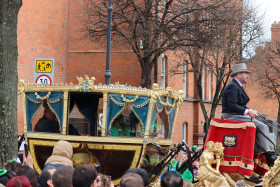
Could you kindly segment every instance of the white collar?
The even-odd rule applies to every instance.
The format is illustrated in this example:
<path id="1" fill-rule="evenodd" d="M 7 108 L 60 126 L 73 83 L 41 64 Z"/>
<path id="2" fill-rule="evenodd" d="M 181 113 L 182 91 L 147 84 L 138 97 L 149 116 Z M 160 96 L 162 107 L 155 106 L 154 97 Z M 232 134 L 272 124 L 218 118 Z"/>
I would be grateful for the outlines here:
<path id="1" fill-rule="evenodd" d="M 241 88 L 243 86 L 242 83 L 240 83 L 235 77 L 234 79 L 240 84 Z"/>

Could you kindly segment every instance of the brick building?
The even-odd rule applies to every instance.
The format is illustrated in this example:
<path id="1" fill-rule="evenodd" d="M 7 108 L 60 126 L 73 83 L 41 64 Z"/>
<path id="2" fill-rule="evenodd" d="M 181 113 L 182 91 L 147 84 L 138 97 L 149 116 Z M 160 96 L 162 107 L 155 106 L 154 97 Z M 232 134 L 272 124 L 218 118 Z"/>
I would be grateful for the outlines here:
<path id="1" fill-rule="evenodd" d="M 279 105 L 277 101 L 277 99 L 274 99 L 270 97 L 266 97 L 262 91 L 264 89 L 260 85 L 254 73 L 254 71 L 249 62 L 249 67 L 252 71 L 252 75 L 250 80 L 249 81 L 248 85 L 244 86 L 247 88 L 247 92 L 250 97 L 250 102 L 248 106 L 248 107 L 256 109 L 259 113 L 266 114 L 269 118 L 273 119 L 277 119 Z M 255 57 L 254 57 L 252 62 L 254 63 L 254 59 L 262 61 L 266 61 L 266 53 L 268 53 L 270 58 L 273 57 L 276 61 L 280 61 L 279 56 L 274 53 L 270 52 L 273 50 L 273 51 L 277 51 L 276 47 L 279 46 L 280 36 L 280 21 L 274 21 L 274 22 L 271 26 L 271 41 L 266 43 L 264 47 L 262 46 L 257 47 L 255 51 L 256 53 Z"/>
<path id="2" fill-rule="evenodd" d="M 55 64 L 54 82 L 70 82 L 77 83 L 76 76 L 88 75 L 96 78 L 95 84 L 105 83 L 104 72 L 105 74 L 106 50 L 106 46 L 94 41 L 90 41 L 83 37 L 81 30 L 83 25 L 82 18 L 81 1 L 77 0 L 62 0 L 58 1 L 44 0 L 23 0 L 23 4 L 19 12 L 18 27 L 18 69 L 19 79 L 23 79 L 27 82 L 33 82 L 34 62 L 34 58 L 54 58 Z M 174 142 L 178 142 L 184 139 L 190 145 L 197 144 L 202 145 L 203 131 L 203 125 L 204 119 L 199 104 L 192 74 L 183 74 L 172 76 L 166 73 L 169 66 L 176 61 L 172 53 L 161 54 L 161 56 L 158 61 L 158 84 L 166 87 L 169 86 L 177 90 L 181 89 L 185 91 L 184 103 L 182 105 L 176 120 Z M 134 86 L 139 86 L 141 82 L 141 69 L 139 64 L 132 51 L 128 48 L 113 48 L 111 56 L 111 83 L 117 82 Z M 213 95 L 214 81 L 214 76 L 206 68 L 204 79 L 204 98 L 208 108 L 210 108 Z M 23 117 L 20 99 L 18 105 L 18 119 L 19 133 L 23 133 Z M 217 118 L 221 116 L 221 106 L 218 106 L 216 113 Z"/>

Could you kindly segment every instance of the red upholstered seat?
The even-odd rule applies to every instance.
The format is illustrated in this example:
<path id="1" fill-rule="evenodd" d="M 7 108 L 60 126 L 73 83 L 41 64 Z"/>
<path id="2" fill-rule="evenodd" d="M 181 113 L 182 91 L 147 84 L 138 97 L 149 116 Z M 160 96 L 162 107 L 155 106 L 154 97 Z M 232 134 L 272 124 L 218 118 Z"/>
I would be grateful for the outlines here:
<path id="1" fill-rule="evenodd" d="M 254 154 L 254 150 L 255 136 L 256 128 L 253 122 L 243 122 L 227 120 L 213 118 L 210 124 L 209 130 L 207 136 L 205 146 L 208 141 L 221 142 L 225 148 L 224 151 L 224 160 L 221 164 L 220 169 L 221 172 L 234 173 L 239 173 L 243 175 L 247 175 L 251 176 L 254 168 L 254 160 L 253 162 Z"/>

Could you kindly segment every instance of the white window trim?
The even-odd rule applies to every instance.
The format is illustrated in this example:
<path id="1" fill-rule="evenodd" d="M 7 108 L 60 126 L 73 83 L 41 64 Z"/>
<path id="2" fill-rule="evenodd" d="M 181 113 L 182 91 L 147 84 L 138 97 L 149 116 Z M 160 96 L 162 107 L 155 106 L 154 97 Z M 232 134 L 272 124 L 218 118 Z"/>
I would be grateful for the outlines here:
<path id="1" fill-rule="evenodd" d="M 201 82 L 202 90 L 202 100 L 205 100 L 205 66 L 203 66 L 202 69 L 202 78 Z"/>
<path id="2" fill-rule="evenodd" d="M 182 139 L 185 143 L 187 140 L 187 123 L 184 122 L 182 126 Z"/>
<path id="3" fill-rule="evenodd" d="M 165 71 L 166 71 L 165 67 L 166 63 L 165 65 L 166 61 L 165 56 L 164 54 L 161 54 L 161 88 L 165 88 L 165 76 L 166 78 Z"/>
<path id="4" fill-rule="evenodd" d="M 212 75 L 211 77 L 212 73 L 211 69 L 210 68 L 208 72 L 209 82 L 209 97 L 208 98 L 210 102 L 212 99 L 212 95 L 211 97 L 212 93 L 212 89 L 211 91 L 212 88 L 211 86 L 212 84 Z"/>
<path id="5" fill-rule="evenodd" d="M 186 95 L 187 91 L 187 84 L 186 86 L 187 82 L 187 66 L 186 61 L 183 61 L 183 90 L 184 94 L 183 92 L 183 97 L 186 98 L 187 94 Z"/>

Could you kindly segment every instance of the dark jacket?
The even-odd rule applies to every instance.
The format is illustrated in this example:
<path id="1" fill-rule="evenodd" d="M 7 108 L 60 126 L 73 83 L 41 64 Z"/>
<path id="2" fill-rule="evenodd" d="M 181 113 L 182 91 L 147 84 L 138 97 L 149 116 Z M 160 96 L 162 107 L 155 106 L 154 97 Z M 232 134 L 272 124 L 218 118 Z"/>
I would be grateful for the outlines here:
<path id="1" fill-rule="evenodd" d="M 226 87 L 224 91 L 223 90 L 222 101 L 222 113 L 238 114 L 243 115 L 246 109 L 248 109 L 246 106 L 246 105 L 249 101 L 250 100 L 248 96 L 241 85 L 234 79 L 226 86 Z"/>
<path id="2" fill-rule="evenodd" d="M 40 118 L 36 125 L 34 129 L 34 131 L 39 132 L 46 132 L 55 133 L 59 133 L 59 124 L 57 120 L 51 121 L 53 120 L 50 120 L 44 116 L 41 118 Z"/>

